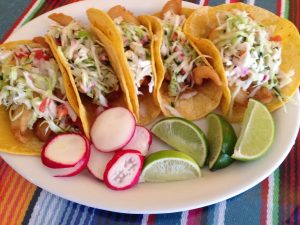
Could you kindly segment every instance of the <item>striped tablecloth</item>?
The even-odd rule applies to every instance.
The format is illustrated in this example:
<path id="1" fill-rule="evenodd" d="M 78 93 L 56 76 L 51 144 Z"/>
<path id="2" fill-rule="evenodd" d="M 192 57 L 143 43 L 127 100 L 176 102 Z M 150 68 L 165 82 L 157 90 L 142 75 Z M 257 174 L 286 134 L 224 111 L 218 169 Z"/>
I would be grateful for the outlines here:
<path id="1" fill-rule="evenodd" d="M 219 224 L 234 225 L 279 224 L 300 224 L 300 190 L 299 171 L 300 165 L 298 161 L 300 154 L 300 135 L 298 134 L 297 141 L 286 159 L 278 169 L 265 180 L 251 189 L 235 197 L 211 206 L 182 212 L 168 214 L 132 215 L 111 212 L 88 207 L 68 201 L 39 188 L 27 181 L 19 175 L 0 158 L 0 225 L 29 224 L 45 225 L 50 224 L 56 225 L 61 224 L 67 225 L 72 224 L 126 224 L 137 225 L 141 224 L 156 225 L 172 224 L 173 225 L 182 224 L 192 225 L 196 224 L 207 225 L 215 225 Z M 0 38 L 2 42 L 15 30 L 33 18 L 54 8 L 77 1 L 78 0 L 24 0 L 20 1 L 14 0 L 0 0 Z M 300 25 L 300 0 L 246 0 L 242 2 L 259 5 L 279 15 L 288 18 L 294 22 L 299 29 Z M 214 5 L 223 3 L 238 2 L 238 0 L 190 0 L 201 5 Z"/>

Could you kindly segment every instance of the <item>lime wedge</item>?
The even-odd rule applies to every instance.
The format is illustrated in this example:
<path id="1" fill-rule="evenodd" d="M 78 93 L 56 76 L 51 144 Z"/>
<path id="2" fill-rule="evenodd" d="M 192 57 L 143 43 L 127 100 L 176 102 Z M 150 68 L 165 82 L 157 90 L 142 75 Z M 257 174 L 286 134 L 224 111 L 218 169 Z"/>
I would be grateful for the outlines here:
<path id="1" fill-rule="evenodd" d="M 234 151 L 234 149 L 237 139 L 237 137 L 233 128 L 232 125 L 221 116 L 217 114 L 212 113 L 207 116 L 208 122 L 208 130 L 207 137 L 209 146 L 208 159 L 209 169 L 214 171 L 215 170 L 227 167 L 229 165 L 234 161 L 231 157 Z"/>
<path id="2" fill-rule="evenodd" d="M 234 153 L 232 156 L 232 158 L 244 161 L 254 160 L 262 156 L 270 147 L 274 139 L 275 127 L 273 118 L 267 107 L 258 101 L 250 99 L 245 114 L 242 125 L 242 130 L 235 147 Z"/>
<path id="3" fill-rule="evenodd" d="M 163 182 L 184 180 L 189 179 L 193 179 L 201 176 L 200 168 L 197 164 L 194 159 L 184 153 L 173 150 L 165 150 L 150 154 L 146 159 L 144 165 L 140 178 L 140 182 Z"/>
<path id="4" fill-rule="evenodd" d="M 207 156 L 207 141 L 205 136 L 201 129 L 193 123 L 185 119 L 177 117 L 169 117 L 159 121 L 152 127 L 151 132 L 163 141 L 177 150 L 183 152 L 191 157 L 197 162 L 200 167 L 204 166 L 205 161 Z"/>

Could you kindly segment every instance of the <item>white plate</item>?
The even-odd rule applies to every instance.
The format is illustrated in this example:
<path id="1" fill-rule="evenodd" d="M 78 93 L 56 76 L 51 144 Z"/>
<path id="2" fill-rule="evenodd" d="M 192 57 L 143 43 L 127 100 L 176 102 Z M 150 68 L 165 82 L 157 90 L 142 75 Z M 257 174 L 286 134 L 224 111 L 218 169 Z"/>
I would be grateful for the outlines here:
<path id="1" fill-rule="evenodd" d="M 4 160 L 21 175 L 31 182 L 48 191 L 62 197 L 75 202 L 89 206 L 112 211 L 131 213 L 162 213 L 180 211 L 210 205 L 229 198 L 243 192 L 252 187 L 260 182 L 273 172 L 282 162 L 288 154 L 293 145 L 299 128 L 300 120 L 300 103 L 298 92 L 294 97 L 293 104 L 286 104 L 286 114 L 282 108 L 273 114 L 276 125 L 276 134 L 274 144 L 267 154 L 259 160 L 247 163 L 241 163 L 237 162 L 229 167 L 219 171 L 211 172 L 206 169 L 203 170 L 203 177 L 198 179 L 179 182 L 140 184 L 130 190 L 122 191 L 113 191 L 109 189 L 85 172 L 77 176 L 69 178 L 55 178 L 51 176 L 47 169 L 41 163 L 39 157 L 16 156 L 0 153 Z M 94 1 L 84 1 L 73 4 L 57 9 L 51 12 L 62 12 L 66 14 L 74 16 L 75 18 L 86 22 L 85 9 L 92 7 L 99 7 L 106 10 L 120 2 L 137 14 L 158 12 L 165 1 L 160 0 L 144 1 L 142 5 L 139 0 L 125 0 L 127 1 L 116 0 L 104 1 L 96 0 Z M 39 35 L 43 35 L 46 31 L 51 22 L 47 18 L 48 13 L 35 19 L 20 29 L 11 36 L 9 40 L 16 40 L 30 38 Z M 161 142 L 155 139 L 151 149 L 165 149 Z M 206 122 L 203 120 L 197 123 L 206 131 Z M 195 5 L 185 3 L 186 6 L 195 7 Z"/>

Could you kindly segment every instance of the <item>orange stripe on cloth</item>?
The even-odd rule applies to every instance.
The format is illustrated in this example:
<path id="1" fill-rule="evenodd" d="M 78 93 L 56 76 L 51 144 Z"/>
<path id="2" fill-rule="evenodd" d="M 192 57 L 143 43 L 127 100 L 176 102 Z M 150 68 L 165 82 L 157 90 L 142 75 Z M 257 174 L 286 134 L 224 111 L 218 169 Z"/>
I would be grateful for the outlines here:
<path id="1" fill-rule="evenodd" d="M 36 188 L 35 186 L 31 184 L 10 168 L 9 167 L 5 176 L 4 174 L 4 182 L 0 183 L 1 190 L 0 197 L 1 201 L 0 208 L 0 217 L 1 225 L 10 224 L 20 224 L 24 217 L 29 204 L 32 197 Z"/>

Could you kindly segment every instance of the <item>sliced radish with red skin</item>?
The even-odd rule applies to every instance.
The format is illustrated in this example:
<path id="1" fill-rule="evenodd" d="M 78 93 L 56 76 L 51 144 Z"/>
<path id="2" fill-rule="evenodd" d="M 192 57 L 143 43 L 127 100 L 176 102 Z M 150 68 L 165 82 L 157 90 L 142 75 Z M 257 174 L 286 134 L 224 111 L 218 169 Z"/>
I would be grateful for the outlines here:
<path id="1" fill-rule="evenodd" d="M 50 173 L 51 174 L 55 177 L 68 177 L 77 175 L 85 169 L 89 160 L 90 154 L 90 143 L 88 139 L 86 137 L 79 134 L 60 134 L 56 136 L 63 136 L 56 139 L 54 137 L 52 141 L 61 143 L 61 147 L 66 147 L 68 144 L 67 148 L 73 147 L 75 149 L 79 147 L 81 148 L 82 146 L 80 141 L 74 141 L 73 139 L 73 142 L 69 143 L 70 138 L 69 137 L 67 138 L 65 143 L 60 139 L 64 140 L 67 135 L 73 135 L 82 138 L 82 139 L 84 143 L 84 147 L 85 151 L 83 156 L 75 165 L 71 167 L 61 168 L 60 167 L 52 168 L 51 167 L 48 169 Z M 47 145 L 49 145 L 54 143 L 50 140 Z M 68 157 L 67 155 L 63 154 L 62 153 L 61 157 Z M 52 147 L 50 148 L 57 146 L 55 145 L 49 147 Z"/>
<path id="2" fill-rule="evenodd" d="M 106 166 L 108 163 L 113 157 L 115 153 L 113 152 L 101 152 L 98 150 L 92 145 L 91 148 L 91 152 L 89 161 L 87 165 L 87 168 L 90 173 L 96 178 L 103 181 L 103 177 Z"/>
<path id="3" fill-rule="evenodd" d="M 152 135 L 150 131 L 146 128 L 142 126 L 136 126 L 135 132 L 132 138 L 129 143 L 125 146 L 124 145 L 123 150 L 129 149 L 136 150 L 140 151 L 143 156 L 146 156 L 148 152 L 150 146 L 152 142 Z"/>
<path id="4" fill-rule="evenodd" d="M 130 111 L 125 108 L 121 107 L 113 107 L 115 108 L 110 108 L 102 112 L 96 119 L 92 126 L 90 134 L 92 142 L 97 149 L 104 152 L 109 152 L 114 151 L 120 149 L 126 145 L 131 139 L 133 137 L 136 125 L 136 121 L 134 115 Z"/>
<path id="5" fill-rule="evenodd" d="M 138 183 L 142 168 L 145 157 L 141 155 L 140 151 L 132 150 L 120 150 L 122 151 L 117 151 L 113 158 L 109 161 L 106 167 L 104 174 L 104 183 L 110 188 L 114 190 L 123 190 L 128 189 Z"/>
<path id="6" fill-rule="evenodd" d="M 57 135 L 51 139 L 44 145 L 42 150 L 41 157 L 43 164 L 51 168 L 69 168 L 74 166 L 80 161 L 84 158 L 87 150 L 87 139 L 80 134 L 74 133 L 66 133 Z"/>

